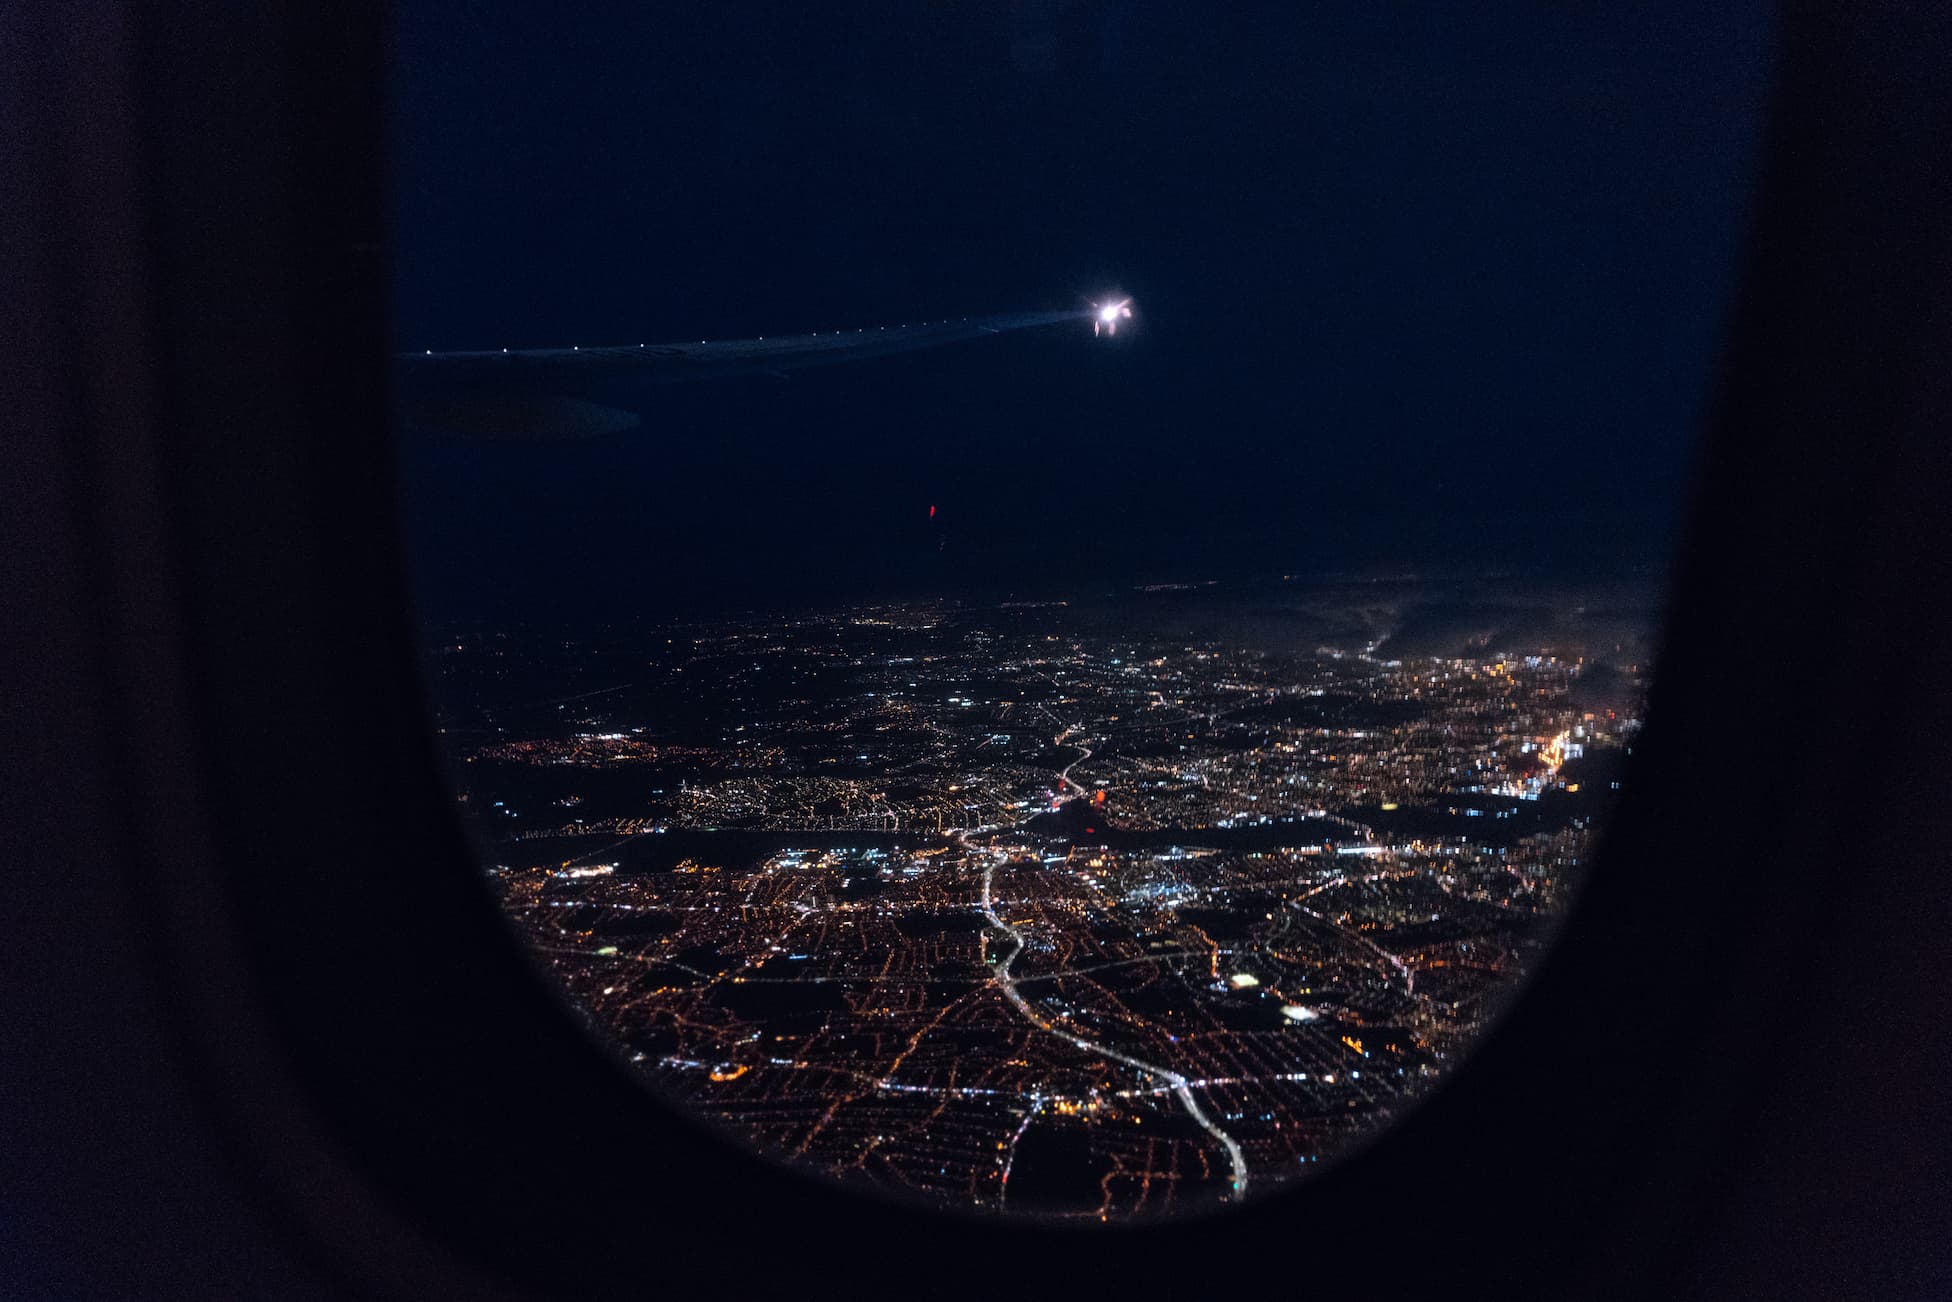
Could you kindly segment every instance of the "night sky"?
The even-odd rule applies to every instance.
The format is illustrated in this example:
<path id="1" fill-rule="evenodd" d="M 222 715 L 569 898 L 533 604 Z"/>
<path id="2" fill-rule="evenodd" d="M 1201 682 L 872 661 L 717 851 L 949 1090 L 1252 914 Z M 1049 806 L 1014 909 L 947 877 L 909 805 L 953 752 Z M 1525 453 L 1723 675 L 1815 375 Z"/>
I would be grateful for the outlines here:
<path id="1" fill-rule="evenodd" d="M 403 495 L 426 608 L 441 617 L 596 616 L 886 596 L 1016 591 L 1044 596 L 1131 582 L 1353 569 L 1477 567 L 1595 575 L 1664 565 L 1686 495 L 1718 336 L 1734 285 L 1769 84 L 1770 8 L 1753 0 L 1715 6 L 1040 3 L 538 6 L 506 0 L 401 0 L 395 39 L 392 257 L 398 347 L 443 349 L 745 336 L 1076 305 L 1113 288 L 1134 295 L 1137 319 L 1110 344 L 1068 325 L 858 365 L 663 390 L 637 430 L 582 443 L 498 444 L 414 436 L 402 451 Z"/>

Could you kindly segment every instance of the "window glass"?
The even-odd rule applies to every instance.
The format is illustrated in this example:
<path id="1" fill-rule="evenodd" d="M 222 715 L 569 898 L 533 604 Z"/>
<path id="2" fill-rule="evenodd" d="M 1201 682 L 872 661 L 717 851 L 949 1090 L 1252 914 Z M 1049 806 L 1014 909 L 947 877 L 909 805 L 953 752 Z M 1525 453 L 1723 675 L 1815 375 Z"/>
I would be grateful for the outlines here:
<path id="1" fill-rule="evenodd" d="M 768 1155 L 952 1211 L 1097 1221 L 1180 1214 L 1275 1191 L 1355 1148 L 1452 1070 L 1539 956 L 1629 772 L 1748 202 L 1770 53 L 1765 6 L 819 5 L 571 6 L 404 0 L 393 31 L 393 265 L 402 496 L 442 743 L 490 885 L 545 974 L 662 1105 L 691 1110 Z"/>

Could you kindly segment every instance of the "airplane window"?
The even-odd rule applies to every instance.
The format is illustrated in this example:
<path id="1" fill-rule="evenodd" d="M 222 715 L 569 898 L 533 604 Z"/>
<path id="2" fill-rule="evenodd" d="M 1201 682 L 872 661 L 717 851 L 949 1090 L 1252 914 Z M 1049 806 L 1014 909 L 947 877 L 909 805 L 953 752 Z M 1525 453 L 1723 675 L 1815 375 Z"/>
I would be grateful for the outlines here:
<path id="1" fill-rule="evenodd" d="M 1043 3 L 1006 6 L 537 6 L 405 0 L 393 29 L 391 256 L 403 506 L 441 743 L 489 885 L 543 972 L 648 1091 L 767 1154 L 855 1186 L 966 1213 L 1113 1222 L 1199 1211 L 1274 1192 L 1354 1150 L 1452 1071 L 1542 955 L 1628 777 L 1747 208 L 1771 56 L 1768 10 L 1755 0 L 1703 10 Z"/>

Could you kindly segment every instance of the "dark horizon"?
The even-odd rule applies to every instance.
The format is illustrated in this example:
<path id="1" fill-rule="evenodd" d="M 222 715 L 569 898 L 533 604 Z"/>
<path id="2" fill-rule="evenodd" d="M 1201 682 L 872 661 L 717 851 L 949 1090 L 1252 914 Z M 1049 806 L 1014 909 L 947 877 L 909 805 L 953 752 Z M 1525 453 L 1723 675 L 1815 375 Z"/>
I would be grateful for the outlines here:
<path id="1" fill-rule="evenodd" d="M 1109 289 L 1135 296 L 1136 320 L 1113 341 L 1063 327 L 820 371 L 667 389 L 645 407 L 643 427 L 582 442 L 507 445 L 417 436 L 402 449 L 404 511 L 423 607 L 435 618 L 620 617 L 854 600 L 1072 593 L 1133 584 L 1354 570 L 1509 570 L 1568 578 L 1665 574 L 1682 514 L 1746 212 L 1770 54 L 1762 6 L 1705 15 L 1372 15 L 1250 7 L 1225 21 L 1143 3 L 928 15 L 629 12 L 569 19 L 423 3 L 401 13 L 396 34 L 393 236 L 396 343 L 441 349 L 745 336 L 1004 310 L 1075 307 Z"/>

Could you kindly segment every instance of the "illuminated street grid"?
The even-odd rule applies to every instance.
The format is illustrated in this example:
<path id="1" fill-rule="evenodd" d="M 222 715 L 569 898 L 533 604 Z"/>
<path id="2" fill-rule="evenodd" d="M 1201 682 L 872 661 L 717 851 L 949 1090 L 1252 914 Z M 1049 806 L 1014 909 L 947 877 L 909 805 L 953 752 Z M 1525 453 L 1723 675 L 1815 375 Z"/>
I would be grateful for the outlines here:
<path id="1" fill-rule="evenodd" d="M 651 1082 L 769 1153 L 952 1208 L 1108 1219 L 1148 1216 L 1270 1190 L 1377 1128 L 1457 1058 L 1536 949 L 1540 922 L 1569 888 L 1594 821 L 1605 813 L 1638 710 L 1581 700 L 1578 663 L 1513 650 L 1483 659 L 1389 663 L 1357 649 L 1282 656 L 1067 628 L 1059 610 L 937 611 L 920 608 L 538 647 L 494 635 L 447 647 L 441 659 L 465 801 L 483 828 L 505 905 L 548 965 Z"/>

